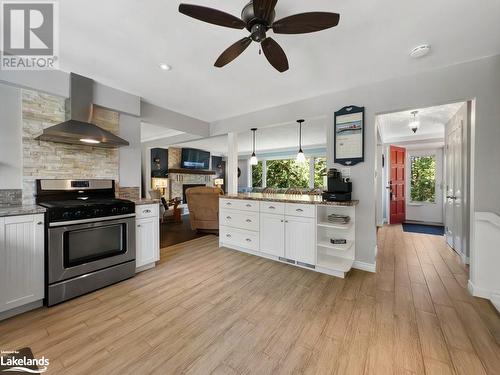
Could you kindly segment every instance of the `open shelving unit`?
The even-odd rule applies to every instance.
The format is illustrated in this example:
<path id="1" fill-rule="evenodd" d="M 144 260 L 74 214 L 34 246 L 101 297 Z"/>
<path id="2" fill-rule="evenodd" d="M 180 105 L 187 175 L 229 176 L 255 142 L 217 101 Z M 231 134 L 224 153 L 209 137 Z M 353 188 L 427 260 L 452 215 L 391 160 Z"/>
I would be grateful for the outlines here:
<path id="1" fill-rule="evenodd" d="M 317 205 L 317 226 L 316 230 L 317 242 L 317 268 L 322 272 L 341 277 L 345 277 L 345 274 L 351 270 L 355 260 L 355 206 L 347 206 Z M 329 214 L 336 214 L 347 215 L 351 218 L 348 224 L 329 223 L 327 218 Z M 332 244 L 330 239 L 345 239 L 347 244 Z"/>

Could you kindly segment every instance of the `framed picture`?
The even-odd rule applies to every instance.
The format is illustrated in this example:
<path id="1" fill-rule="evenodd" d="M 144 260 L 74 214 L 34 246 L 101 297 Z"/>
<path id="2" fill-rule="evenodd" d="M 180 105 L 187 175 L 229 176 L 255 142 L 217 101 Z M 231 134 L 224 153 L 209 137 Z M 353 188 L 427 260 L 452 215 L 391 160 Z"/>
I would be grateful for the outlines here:
<path id="1" fill-rule="evenodd" d="M 351 166 L 364 161 L 364 107 L 351 106 L 347 106 L 334 113 L 334 141 L 335 145 L 334 152 L 334 162 L 342 165 Z"/>

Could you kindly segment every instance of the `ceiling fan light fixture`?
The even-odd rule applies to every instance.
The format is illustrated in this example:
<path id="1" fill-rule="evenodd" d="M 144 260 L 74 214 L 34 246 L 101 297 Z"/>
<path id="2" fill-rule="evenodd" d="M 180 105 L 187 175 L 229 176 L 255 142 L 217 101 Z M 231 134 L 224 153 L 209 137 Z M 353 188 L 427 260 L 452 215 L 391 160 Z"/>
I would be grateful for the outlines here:
<path id="1" fill-rule="evenodd" d="M 255 137 L 257 129 L 258 128 L 252 128 L 251 130 L 253 133 L 253 146 L 252 150 L 253 150 L 250 160 L 250 165 L 257 165 L 258 163 L 258 159 L 255 152 Z"/>
<path id="2" fill-rule="evenodd" d="M 412 133 L 416 133 L 420 126 L 420 122 L 418 120 L 416 116 L 418 113 L 418 111 L 412 111 L 411 113 L 413 116 L 409 123 L 409 128 L 414 132 Z"/>

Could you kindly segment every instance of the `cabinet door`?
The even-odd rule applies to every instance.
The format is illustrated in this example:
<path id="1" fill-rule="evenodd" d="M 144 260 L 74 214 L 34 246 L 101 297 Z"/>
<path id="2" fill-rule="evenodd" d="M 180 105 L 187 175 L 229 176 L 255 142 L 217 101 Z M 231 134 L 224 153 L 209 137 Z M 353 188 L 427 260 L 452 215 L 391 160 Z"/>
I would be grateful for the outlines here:
<path id="1" fill-rule="evenodd" d="M 140 267 L 154 262 L 159 260 L 159 223 L 158 218 L 154 217 L 152 218 L 145 218 L 136 221 L 136 267 Z"/>
<path id="2" fill-rule="evenodd" d="M 44 214 L 28 215 L 0 218 L 0 311 L 6 311 L 44 298 Z"/>
<path id="3" fill-rule="evenodd" d="M 313 218 L 298 217 L 286 216 L 285 219 L 286 226 L 285 227 L 285 257 L 300 262 L 312 265 L 315 265 L 315 255 L 316 251 L 315 244 L 315 219 Z"/>
<path id="4" fill-rule="evenodd" d="M 264 253 L 280 257 L 285 257 L 285 242 L 284 235 L 285 231 L 284 224 L 284 215 L 264 214 L 263 212 L 260 216 L 260 251 Z"/>

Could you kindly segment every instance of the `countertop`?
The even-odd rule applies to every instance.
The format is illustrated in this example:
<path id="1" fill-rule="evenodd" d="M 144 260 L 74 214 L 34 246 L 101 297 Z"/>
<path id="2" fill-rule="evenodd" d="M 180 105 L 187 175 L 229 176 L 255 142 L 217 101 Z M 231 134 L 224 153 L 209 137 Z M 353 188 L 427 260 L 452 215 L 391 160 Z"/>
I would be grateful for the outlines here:
<path id="1" fill-rule="evenodd" d="M 156 199 L 130 199 L 131 201 L 135 203 L 135 205 L 144 205 L 155 204 L 159 204 L 160 202 L 160 200 Z"/>
<path id="2" fill-rule="evenodd" d="M 219 197 L 221 198 L 232 199 L 252 200 L 277 202 L 290 203 L 313 204 L 317 205 L 340 206 L 355 206 L 360 202 L 357 200 L 346 201 L 336 202 L 328 201 L 324 201 L 321 196 L 305 195 L 274 194 L 252 193 L 239 193 L 236 195 L 231 195 L 227 194 Z"/>
<path id="3" fill-rule="evenodd" d="M 0 204 L 0 217 L 25 215 L 45 213 L 47 210 L 43 207 L 36 205 L 4 205 Z"/>

